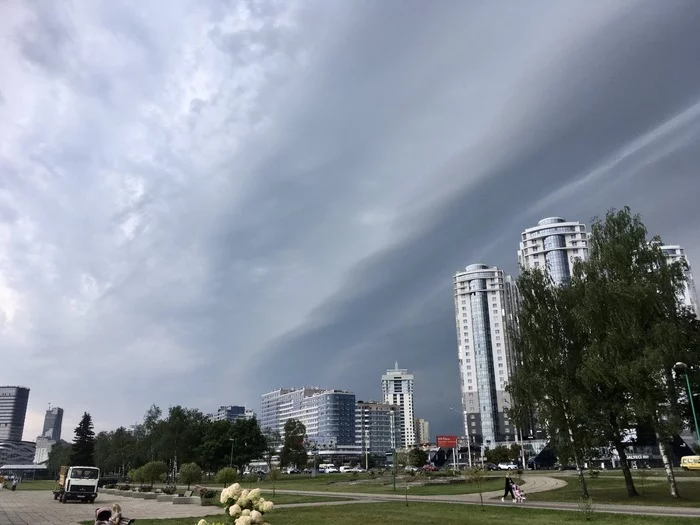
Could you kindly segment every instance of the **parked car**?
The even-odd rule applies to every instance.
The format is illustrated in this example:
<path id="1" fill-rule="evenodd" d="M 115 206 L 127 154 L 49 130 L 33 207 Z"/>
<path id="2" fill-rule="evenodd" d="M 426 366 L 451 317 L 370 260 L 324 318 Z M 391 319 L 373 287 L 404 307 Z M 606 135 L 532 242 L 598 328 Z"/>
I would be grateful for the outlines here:
<path id="1" fill-rule="evenodd" d="M 300 474 L 301 472 L 300 470 L 296 468 L 291 467 L 286 470 L 287 475 L 288 474 Z"/>
<path id="2" fill-rule="evenodd" d="M 498 465 L 498 469 L 501 470 L 517 470 L 518 468 L 517 464 L 511 463 L 499 463 Z"/>
<path id="3" fill-rule="evenodd" d="M 358 466 L 359 467 L 354 467 L 354 468 L 350 470 L 350 472 L 363 473 L 367 471 L 363 468 Z"/>
<path id="4" fill-rule="evenodd" d="M 499 470 L 499 466 L 496 464 L 492 463 L 488 463 L 485 465 L 485 469 L 490 471 L 494 471 Z"/>
<path id="5" fill-rule="evenodd" d="M 420 469 L 414 466 L 410 465 L 408 466 L 406 466 L 405 469 L 408 472 L 418 472 L 419 470 Z"/>
<path id="6" fill-rule="evenodd" d="M 423 471 L 430 472 L 434 472 L 439 470 L 436 466 L 432 465 L 424 465 L 422 468 Z"/>

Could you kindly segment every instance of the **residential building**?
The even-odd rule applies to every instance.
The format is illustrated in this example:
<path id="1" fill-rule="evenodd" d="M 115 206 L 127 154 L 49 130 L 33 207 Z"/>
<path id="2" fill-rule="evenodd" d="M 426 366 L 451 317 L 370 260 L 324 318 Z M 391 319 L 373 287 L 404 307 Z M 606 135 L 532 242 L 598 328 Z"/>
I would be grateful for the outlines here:
<path id="1" fill-rule="evenodd" d="M 548 272 L 555 284 L 568 284 L 571 279 L 575 262 L 579 260 L 586 260 L 588 256 L 588 243 L 589 235 L 586 230 L 586 226 L 579 222 L 568 221 L 560 217 L 551 217 L 540 220 L 537 226 L 526 229 L 521 235 L 520 248 L 518 252 L 519 265 L 523 269 L 540 268 Z"/>
<path id="2" fill-rule="evenodd" d="M 355 394 L 344 390 L 312 388 L 305 387 L 297 389 L 281 389 L 262 395 L 260 424 L 262 429 L 278 430 L 283 436 L 285 423 L 290 419 L 295 419 L 300 421 L 305 425 L 308 439 L 319 445 L 332 446 L 355 444 Z"/>
<path id="3" fill-rule="evenodd" d="M 683 289 L 679 295 L 679 299 L 682 305 L 690 310 L 697 316 L 700 312 L 697 293 L 691 268 L 687 257 L 684 248 L 678 245 L 664 245 L 660 247 L 665 254 L 669 263 L 679 262 L 683 262 L 685 267 L 685 281 Z"/>
<path id="4" fill-rule="evenodd" d="M 416 443 L 415 429 L 413 424 L 414 418 L 414 375 L 409 373 L 407 369 L 398 369 L 398 361 L 393 369 L 388 369 L 381 379 L 382 383 L 382 392 L 385 403 L 391 404 L 399 406 L 399 425 L 400 431 L 396 446 L 398 448 L 406 448 L 413 447 Z"/>
<path id="5" fill-rule="evenodd" d="M 33 463 L 39 465 L 47 462 L 50 453 L 53 447 L 57 442 L 51 439 L 44 437 L 38 437 L 36 440 L 35 453 Z"/>
<path id="6" fill-rule="evenodd" d="M 458 344 L 458 361 L 460 372 L 465 435 L 474 442 L 480 443 L 486 448 L 492 448 L 500 442 L 514 439 L 515 431 L 504 411 L 511 400 L 505 389 L 507 382 L 515 367 L 515 361 L 512 333 L 517 327 L 517 313 L 519 297 L 515 283 L 502 269 L 481 264 L 473 264 L 454 276 L 454 298 Z"/>
<path id="7" fill-rule="evenodd" d="M 17 440 L 0 440 L 0 467 L 7 464 L 24 465 L 28 465 L 33 463 L 35 457 L 36 443 L 32 442 Z"/>
<path id="8" fill-rule="evenodd" d="M 42 433 L 41 437 L 57 442 L 61 439 L 61 435 L 63 415 L 64 412 L 62 408 L 58 407 L 53 407 L 46 411 Z"/>
<path id="9" fill-rule="evenodd" d="M 21 441 L 22 439 L 30 389 L 17 386 L 0 386 L 0 441 Z"/>
<path id="10" fill-rule="evenodd" d="M 242 406 L 237 406 L 233 405 L 231 406 L 220 406 L 216 414 L 209 415 L 209 419 L 212 421 L 230 421 L 230 422 L 242 419 L 251 419 L 256 417 L 256 415 L 253 411 Z"/>
<path id="11" fill-rule="evenodd" d="M 373 401 L 358 401 L 355 408 L 355 444 L 361 447 L 361 450 L 370 455 L 384 457 L 388 451 L 392 450 L 401 431 L 398 417 L 400 409 L 398 405 Z"/>
<path id="12" fill-rule="evenodd" d="M 427 420 L 420 418 L 414 418 L 414 430 L 417 444 L 424 445 L 431 442 L 430 436 L 429 423 Z"/>

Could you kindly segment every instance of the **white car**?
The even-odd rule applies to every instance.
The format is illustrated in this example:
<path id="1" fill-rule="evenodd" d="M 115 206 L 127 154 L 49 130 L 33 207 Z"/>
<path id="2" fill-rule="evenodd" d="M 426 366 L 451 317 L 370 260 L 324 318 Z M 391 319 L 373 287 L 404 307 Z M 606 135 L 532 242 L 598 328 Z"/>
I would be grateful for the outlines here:
<path id="1" fill-rule="evenodd" d="M 501 463 L 497 465 L 500 470 L 517 470 L 518 466 L 512 463 Z"/>

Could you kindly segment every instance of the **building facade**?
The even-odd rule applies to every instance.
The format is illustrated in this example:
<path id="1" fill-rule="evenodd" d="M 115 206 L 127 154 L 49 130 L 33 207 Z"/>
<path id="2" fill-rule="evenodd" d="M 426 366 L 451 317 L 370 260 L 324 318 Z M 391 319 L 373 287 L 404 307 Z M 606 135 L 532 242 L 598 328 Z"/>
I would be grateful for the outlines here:
<path id="1" fill-rule="evenodd" d="M 362 452 L 375 456 L 385 456 L 388 451 L 392 450 L 401 431 L 398 414 L 401 408 L 397 405 L 372 401 L 358 401 L 355 408 L 355 444 L 361 447 Z"/>
<path id="2" fill-rule="evenodd" d="M 0 440 L 0 466 L 9 464 L 18 465 L 28 465 L 33 464 L 36 450 L 36 443 L 18 440 L 8 440 L 6 441 Z"/>
<path id="3" fill-rule="evenodd" d="M 212 421 L 227 421 L 231 422 L 243 419 L 252 419 L 256 417 L 256 415 L 253 411 L 243 406 L 230 405 L 232 406 L 220 406 L 216 414 L 209 415 L 209 419 Z"/>
<path id="4" fill-rule="evenodd" d="M 495 447 L 497 443 L 514 439 L 515 430 L 504 411 L 511 400 L 505 389 L 509 377 L 513 372 L 516 363 L 511 332 L 517 329 L 517 314 L 519 299 L 517 288 L 511 277 L 497 267 L 489 267 L 483 264 L 473 264 L 454 276 L 454 299 L 458 345 L 458 362 L 460 374 L 465 433 L 466 437 L 488 448 Z"/>
<path id="5" fill-rule="evenodd" d="M 21 441 L 22 439 L 30 389 L 16 386 L 0 386 L 0 441 Z"/>
<path id="6" fill-rule="evenodd" d="M 425 445 L 431 443 L 430 434 L 429 422 L 427 420 L 420 418 L 415 418 L 414 421 L 416 440 L 419 445 Z"/>
<path id="7" fill-rule="evenodd" d="M 589 235 L 583 223 L 567 221 L 560 217 L 551 217 L 540 220 L 537 226 L 525 230 L 521 235 L 520 248 L 518 252 L 519 265 L 523 269 L 530 269 L 539 268 L 548 272 L 555 284 L 560 285 L 569 283 L 572 275 L 575 262 L 588 259 L 588 241 Z"/>
<path id="8" fill-rule="evenodd" d="M 697 317 L 700 312 L 697 293 L 691 268 L 687 257 L 684 248 L 678 245 L 664 245 L 659 248 L 664 252 L 669 263 L 682 262 L 685 267 L 685 281 L 683 290 L 679 295 L 679 299 L 683 307 L 690 309 Z"/>
<path id="9" fill-rule="evenodd" d="M 53 407 L 46 411 L 42 433 L 41 437 L 57 442 L 61 439 L 62 423 L 64 410 L 59 407 Z"/>
<path id="10" fill-rule="evenodd" d="M 396 448 L 408 448 L 413 447 L 416 443 L 416 438 L 414 424 L 414 375 L 409 373 L 407 369 L 399 369 L 397 362 L 394 369 L 388 369 L 381 379 L 382 385 L 382 392 L 385 403 L 399 406 L 399 423 L 400 433 L 397 440 Z"/>
<path id="11" fill-rule="evenodd" d="M 298 389 L 281 389 L 263 395 L 261 401 L 261 410 L 260 421 L 261 429 L 277 430 L 283 436 L 285 423 L 290 419 L 295 419 L 300 421 L 305 425 L 308 439 L 319 445 L 331 446 L 346 445 L 355 445 L 355 394 L 344 390 L 330 390 L 315 388 L 300 388 Z"/>

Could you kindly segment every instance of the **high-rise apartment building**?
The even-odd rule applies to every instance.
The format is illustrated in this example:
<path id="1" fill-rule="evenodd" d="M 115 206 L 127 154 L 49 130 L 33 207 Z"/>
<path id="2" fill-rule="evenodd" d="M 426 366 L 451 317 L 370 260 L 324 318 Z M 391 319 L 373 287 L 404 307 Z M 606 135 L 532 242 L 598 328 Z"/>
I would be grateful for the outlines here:
<path id="1" fill-rule="evenodd" d="M 64 412 L 62 408 L 58 407 L 53 407 L 46 411 L 42 433 L 41 437 L 52 441 L 57 442 L 61 439 L 61 435 L 63 415 Z"/>
<path id="2" fill-rule="evenodd" d="M 423 445 L 431 442 L 430 437 L 430 432 L 429 423 L 427 420 L 420 418 L 415 418 L 414 423 L 416 439 L 417 443 Z"/>
<path id="3" fill-rule="evenodd" d="M 285 423 L 290 419 L 296 419 L 305 424 L 308 440 L 328 446 L 333 445 L 355 445 L 355 393 L 341 390 L 328 390 L 316 388 L 300 388 L 298 389 L 280 389 L 263 395 L 261 401 L 261 409 L 260 424 L 263 429 L 276 430 L 283 434 Z"/>
<path id="4" fill-rule="evenodd" d="M 680 262 L 685 263 L 685 281 L 683 290 L 679 295 L 679 300 L 683 306 L 691 310 L 697 316 L 700 312 L 697 293 L 691 268 L 683 247 L 676 245 L 664 245 L 660 247 L 665 254 L 669 263 Z"/>
<path id="5" fill-rule="evenodd" d="M 540 220 L 537 226 L 525 230 L 521 235 L 520 248 L 518 252 L 519 266 L 524 269 L 540 268 L 547 271 L 555 283 L 559 285 L 569 283 L 571 279 L 574 263 L 579 260 L 586 260 L 588 256 L 588 240 L 589 236 L 583 223 L 568 221 L 559 217 L 551 217 Z"/>
<path id="6" fill-rule="evenodd" d="M 460 372 L 465 431 L 466 436 L 473 441 L 481 443 L 487 448 L 491 448 L 501 441 L 513 440 L 515 434 L 513 426 L 507 417 L 504 410 L 511 401 L 505 389 L 509 377 L 513 371 L 516 363 L 511 333 L 517 328 L 518 291 L 511 277 L 497 267 L 489 267 L 483 264 L 473 264 L 454 276 L 454 298 L 458 344 L 458 360 Z"/>
<path id="7" fill-rule="evenodd" d="M 399 416 L 400 406 L 372 401 L 358 401 L 355 410 L 355 444 L 361 447 L 362 452 L 375 456 L 385 456 L 388 451 L 392 450 L 401 431 L 399 424 Z"/>
<path id="8" fill-rule="evenodd" d="M 382 377 L 382 392 L 385 403 L 391 404 L 399 406 L 399 421 L 400 435 L 396 444 L 397 448 L 406 448 L 413 447 L 416 443 L 416 439 L 414 425 L 414 375 L 409 373 L 407 369 L 399 369 L 397 362 L 394 369 L 388 369 L 386 373 Z"/>
<path id="9" fill-rule="evenodd" d="M 21 441 L 22 439 L 27 408 L 30 389 L 16 386 L 0 386 L 0 441 Z"/>

